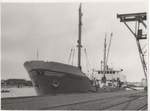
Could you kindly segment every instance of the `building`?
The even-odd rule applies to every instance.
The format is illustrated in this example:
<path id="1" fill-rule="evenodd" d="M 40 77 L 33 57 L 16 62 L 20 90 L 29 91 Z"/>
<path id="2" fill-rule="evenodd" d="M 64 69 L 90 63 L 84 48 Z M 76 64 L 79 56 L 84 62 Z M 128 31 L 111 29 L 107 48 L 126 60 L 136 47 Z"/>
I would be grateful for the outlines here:
<path id="1" fill-rule="evenodd" d="M 32 86 L 32 82 L 30 81 L 29 81 L 22 79 L 8 79 L 6 80 L 1 80 L 1 86 L 3 87 L 7 86 L 14 87 L 19 87 L 28 86 Z"/>

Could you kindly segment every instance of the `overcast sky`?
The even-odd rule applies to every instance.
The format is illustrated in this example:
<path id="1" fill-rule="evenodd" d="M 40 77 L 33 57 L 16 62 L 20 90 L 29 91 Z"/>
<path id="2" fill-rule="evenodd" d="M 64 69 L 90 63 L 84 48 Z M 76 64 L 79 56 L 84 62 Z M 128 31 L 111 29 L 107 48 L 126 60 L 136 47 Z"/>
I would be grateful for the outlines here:
<path id="1" fill-rule="evenodd" d="M 24 61 L 36 60 L 36 54 L 37 48 L 39 51 L 39 59 L 46 61 L 55 61 L 64 63 L 68 63 L 69 54 L 72 47 L 76 47 L 77 43 L 78 35 L 78 9 L 79 3 L 15 3 L 3 3 L 1 11 L 2 27 L 2 75 L 1 73 L 2 79 L 15 78 L 19 78 L 30 79 L 23 65 Z M 110 33 L 113 32 L 112 45 L 111 43 L 110 54 L 108 64 L 112 67 L 119 69 L 121 68 L 124 69 L 123 74 L 127 76 L 127 81 L 141 81 L 142 78 L 144 78 L 144 74 L 138 53 L 136 42 L 133 36 L 121 21 L 115 17 L 117 13 L 130 13 L 147 12 L 147 2 L 99 2 L 97 3 L 83 3 L 82 6 L 83 17 L 82 20 L 83 25 L 82 30 L 82 42 L 83 46 L 87 48 L 87 52 L 91 68 L 100 69 L 100 62 L 103 58 L 103 51 L 104 37 L 107 32 L 107 39 L 109 39 Z M 85 58 L 85 54 L 82 52 L 83 59 L 82 63 L 84 71 L 86 72 Z M 75 58 L 77 54 L 77 49 L 75 52 L 76 53 Z M 74 61 L 76 65 L 76 57 Z"/>

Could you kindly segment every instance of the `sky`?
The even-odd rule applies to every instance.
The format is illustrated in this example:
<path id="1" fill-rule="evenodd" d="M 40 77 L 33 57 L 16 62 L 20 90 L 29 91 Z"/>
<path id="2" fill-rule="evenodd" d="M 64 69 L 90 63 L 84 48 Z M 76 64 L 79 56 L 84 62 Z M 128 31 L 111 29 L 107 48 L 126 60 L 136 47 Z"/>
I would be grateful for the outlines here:
<path id="1" fill-rule="evenodd" d="M 1 34 L 2 32 L 1 41 L 1 78 L 4 79 L 13 78 L 17 78 L 30 79 L 28 74 L 23 65 L 25 61 L 37 60 L 36 54 L 38 48 L 39 56 L 39 60 L 48 61 L 54 61 L 63 63 L 68 64 L 68 61 L 71 48 L 75 48 L 77 44 L 78 34 L 78 13 L 79 3 L 73 2 L 71 3 L 2 3 L 1 14 Z M 90 64 L 90 69 L 100 69 L 100 62 L 103 58 L 104 38 L 106 33 L 107 39 L 109 42 L 110 34 L 113 31 L 112 44 L 111 42 L 110 54 L 108 64 L 112 67 L 116 69 L 124 69 L 123 74 L 126 75 L 128 81 L 141 81 L 144 75 L 137 48 L 135 39 L 133 36 L 125 26 L 115 15 L 125 13 L 130 13 L 147 12 L 148 7 L 147 2 L 133 2 L 95 2 L 89 3 L 84 2 L 82 5 L 82 14 L 83 12 L 82 21 L 83 24 L 82 29 L 82 43 L 83 47 L 82 52 L 82 61 L 83 71 L 86 72 L 87 71 L 86 64 L 86 58 L 83 49 L 86 48 L 87 50 L 88 59 Z M 76 48 L 74 59 L 74 65 L 78 64 L 77 63 L 77 50 Z M 146 45 L 145 41 L 142 45 Z"/>

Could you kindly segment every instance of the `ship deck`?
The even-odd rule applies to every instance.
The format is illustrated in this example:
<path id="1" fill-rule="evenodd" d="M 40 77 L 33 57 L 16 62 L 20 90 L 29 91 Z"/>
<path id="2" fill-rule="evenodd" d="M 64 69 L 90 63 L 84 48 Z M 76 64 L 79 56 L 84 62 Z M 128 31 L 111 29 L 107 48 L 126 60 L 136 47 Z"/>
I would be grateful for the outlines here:
<path id="1" fill-rule="evenodd" d="M 102 110 L 106 109 L 113 110 L 140 110 L 147 109 L 147 93 L 144 91 L 134 91 L 130 90 L 132 91 L 119 91 L 115 92 L 95 93 L 89 93 L 63 94 L 55 95 L 37 96 L 27 97 L 7 98 L 2 98 L 1 101 L 1 108 L 4 110 L 35 110 L 50 109 L 54 110 L 55 109 L 60 110 L 58 109 L 65 110 L 69 110 L 73 109 L 78 110 L 78 109 L 83 110 Z"/>

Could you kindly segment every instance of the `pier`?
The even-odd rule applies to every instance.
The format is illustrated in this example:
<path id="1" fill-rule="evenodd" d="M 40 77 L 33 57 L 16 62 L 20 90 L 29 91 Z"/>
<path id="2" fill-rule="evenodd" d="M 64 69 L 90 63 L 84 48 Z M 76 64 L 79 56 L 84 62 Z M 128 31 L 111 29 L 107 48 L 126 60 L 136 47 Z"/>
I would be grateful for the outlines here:
<path id="1" fill-rule="evenodd" d="M 129 90 L 131 91 L 125 91 L 98 93 L 86 93 L 70 94 L 66 94 L 64 97 L 64 94 L 55 95 L 35 96 L 27 97 L 7 98 L 2 98 L 1 103 L 2 101 L 2 106 L 0 107 L 4 110 L 48 110 L 80 110 L 105 110 L 143 110 L 147 109 L 147 93 L 144 91 L 135 91 Z"/>

